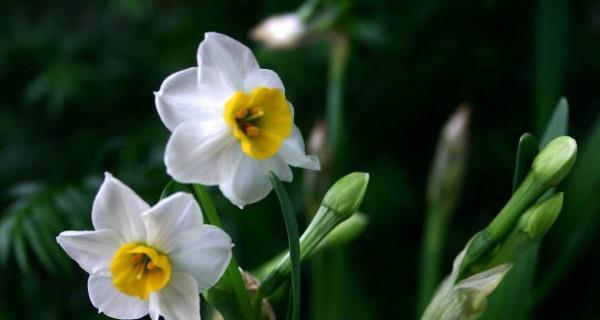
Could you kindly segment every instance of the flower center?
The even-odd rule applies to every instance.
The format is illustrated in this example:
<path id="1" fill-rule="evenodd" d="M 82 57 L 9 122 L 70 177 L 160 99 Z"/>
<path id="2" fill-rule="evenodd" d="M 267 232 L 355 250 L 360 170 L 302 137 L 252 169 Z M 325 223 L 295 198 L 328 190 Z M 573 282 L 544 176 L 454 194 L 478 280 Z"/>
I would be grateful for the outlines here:
<path id="1" fill-rule="evenodd" d="M 249 94 L 242 92 L 237 92 L 226 102 L 225 111 L 225 120 L 231 126 L 233 134 L 240 142 L 242 151 L 252 158 L 262 160 L 273 156 L 277 153 L 285 139 L 291 134 L 293 121 L 293 117 L 291 109 L 282 91 L 274 88 L 257 87 Z"/>
<path id="2" fill-rule="evenodd" d="M 144 300 L 148 300 L 150 292 L 158 291 L 164 287 L 169 281 L 171 274 L 171 266 L 167 256 L 161 254 L 153 248 L 140 244 L 134 243 L 126 243 L 119 248 L 113 257 L 110 267 L 110 271 L 113 278 L 113 283 L 118 290 L 128 295 L 138 297 Z"/>

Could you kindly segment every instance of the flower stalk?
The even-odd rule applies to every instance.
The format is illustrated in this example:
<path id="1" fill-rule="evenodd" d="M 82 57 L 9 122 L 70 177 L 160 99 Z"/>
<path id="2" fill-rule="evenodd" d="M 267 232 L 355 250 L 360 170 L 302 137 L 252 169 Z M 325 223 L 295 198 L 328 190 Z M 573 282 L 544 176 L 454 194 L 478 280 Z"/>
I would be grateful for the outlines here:
<path id="1" fill-rule="evenodd" d="M 534 203 L 542 194 L 562 181 L 570 171 L 575 161 L 577 146 L 575 140 L 570 137 L 562 136 L 553 140 L 537 155 L 527 176 L 503 208 L 494 219 L 487 228 L 476 234 L 469 243 L 458 278 L 463 279 L 474 271 L 469 269 L 487 254 L 498 244 L 507 237 L 510 232 L 526 209 Z"/>
<path id="2" fill-rule="evenodd" d="M 318 246 L 333 229 L 352 216 L 358 209 L 364 197 L 368 183 L 369 175 L 365 173 L 352 173 L 337 181 L 330 189 L 325 196 L 314 218 L 300 238 L 300 259 L 304 260 L 314 254 Z M 285 282 L 291 271 L 291 258 L 288 251 L 279 261 L 277 265 L 265 279 L 260 290 L 263 297 L 271 294 Z"/>
<path id="3" fill-rule="evenodd" d="M 436 150 L 434 160 L 427 187 L 427 210 L 421 258 L 421 267 L 418 308 L 417 313 L 421 314 L 430 300 L 440 276 L 440 261 L 447 224 L 455 209 L 462 185 L 467 154 L 469 108 L 464 104 L 454 113 L 445 125 L 440 136 Z"/>

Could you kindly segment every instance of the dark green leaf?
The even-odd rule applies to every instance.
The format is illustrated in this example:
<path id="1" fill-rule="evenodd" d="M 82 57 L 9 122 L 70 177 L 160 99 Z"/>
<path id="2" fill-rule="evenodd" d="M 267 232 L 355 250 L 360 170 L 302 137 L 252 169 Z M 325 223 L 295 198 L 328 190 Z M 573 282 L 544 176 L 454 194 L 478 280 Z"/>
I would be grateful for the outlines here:
<path id="1" fill-rule="evenodd" d="M 532 134 L 526 133 L 521 136 L 519 141 L 515 163 L 515 168 L 513 182 L 513 193 L 521 183 L 527 174 L 529 170 L 534 159 L 538 152 L 538 143 L 536 138 Z"/>
<path id="2" fill-rule="evenodd" d="M 161 191 L 160 199 L 163 199 L 174 193 L 179 192 L 185 192 L 189 193 L 190 191 L 189 187 L 174 180 L 170 180 L 167 184 L 163 189 L 162 193 Z"/>
<path id="3" fill-rule="evenodd" d="M 291 269 L 291 291 L 291 312 L 288 312 L 288 319 L 299 320 L 300 306 L 300 252 L 299 233 L 295 213 L 288 195 L 283 186 L 275 174 L 271 173 L 270 176 L 271 181 L 279 200 L 284 218 L 287 234 L 292 268 Z"/>
<path id="4" fill-rule="evenodd" d="M 540 150 L 544 147 L 552 140 L 557 137 L 562 136 L 567 134 L 568 126 L 569 112 L 568 103 L 566 98 L 562 97 L 559 101 L 548 124 L 540 141 Z"/>

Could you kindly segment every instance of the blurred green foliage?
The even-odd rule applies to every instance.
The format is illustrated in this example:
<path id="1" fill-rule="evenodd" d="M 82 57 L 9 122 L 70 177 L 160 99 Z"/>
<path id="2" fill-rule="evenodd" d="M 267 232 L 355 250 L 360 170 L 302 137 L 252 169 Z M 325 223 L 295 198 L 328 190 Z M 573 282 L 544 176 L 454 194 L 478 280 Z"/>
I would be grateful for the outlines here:
<path id="1" fill-rule="evenodd" d="M 335 172 L 358 170 L 371 173 L 370 186 L 362 208 L 369 216 L 370 225 L 342 256 L 345 268 L 339 319 L 369 319 L 408 318 L 413 315 L 424 209 L 425 182 L 440 126 L 461 101 L 472 104 L 471 154 L 462 198 L 449 228 L 442 269 L 449 271 L 452 258 L 475 231 L 486 225 L 510 194 L 515 148 L 519 135 L 545 125 L 538 123 L 541 101 L 555 100 L 554 94 L 567 96 L 570 106 L 569 133 L 579 141 L 581 157 L 567 185 L 564 211 L 542 246 L 534 283 L 547 283 L 544 271 L 558 261 L 555 252 L 575 252 L 540 299 L 531 316 L 538 318 L 598 318 L 600 309 L 592 293 L 600 284 L 600 256 L 597 243 L 599 185 L 598 174 L 598 127 L 600 64 L 600 5 L 594 0 L 569 1 L 559 38 L 551 36 L 552 28 L 540 28 L 536 3 L 492 0 L 480 1 L 405 1 L 366 0 L 352 2 L 339 25 L 350 38 L 344 110 L 344 141 L 348 147 Z M 300 2 L 268 0 L 209 1 L 143 0 L 78 1 L 64 0 L 49 2 L 8 0 L 0 2 L 0 256 L 0 319 L 100 319 L 87 297 L 86 276 L 56 245 L 54 238 L 61 229 L 90 229 L 90 208 L 103 171 L 110 171 L 141 194 L 149 203 L 156 203 L 167 181 L 162 156 L 168 133 L 155 113 L 153 93 L 168 74 L 195 64 L 195 51 L 206 30 L 229 34 L 254 48 L 260 64 L 278 72 L 296 109 L 296 121 L 306 137 L 315 121 L 324 115 L 329 44 L 324 39 L 290 52 L 271 52 L 249 41 L 247 32 L 266 16 L 298 8 Z M 235 253 L 243 268 L 252 269 L 286 248 L 285 231 L 275 196 L 240 211 L 216 193 L 213 198 L 236 245 Z M 543 84 L 560 92 L 538 93 L 537 87 L 544 77 L 535 48 L 549 42 L 561 59 L 550 59 L 550 72 L 560 75 L 557 83 Z M 296 181 L 287 188 L 295 206 L 301 206 L 300 170 L 296 170 Z M 548 32 L 549 40 L 539 40 L 534 32 Z"/>

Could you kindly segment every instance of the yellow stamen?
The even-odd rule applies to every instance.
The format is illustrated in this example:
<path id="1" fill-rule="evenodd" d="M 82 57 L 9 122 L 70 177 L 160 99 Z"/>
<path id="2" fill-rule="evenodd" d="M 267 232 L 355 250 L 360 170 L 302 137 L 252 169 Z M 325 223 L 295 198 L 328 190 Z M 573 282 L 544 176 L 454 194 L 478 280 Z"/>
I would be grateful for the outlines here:
<path id="1" fill-rule="evenodd" d="M 259 128 L 255 126 L 250 125 L 245 128 L 245 132 L 248 137 L 255 137 L 259 135 L 260 134 L 260 130 Z"/>
<path id="2" fill-rule="evenodd" d="M 235 116 L 236 118 L 241 120 L 246 118 L 248 114 L 248 109 L 244 108 L 241 108 L 235 112 Z"/>
<path id="3" fill-rule="evenodd" d="M 151 271 L 156 269 L 157 268 L 156 264 L 153 261 L 149 261 L 146 265 L 147 270 L 150 270 Z"/>

